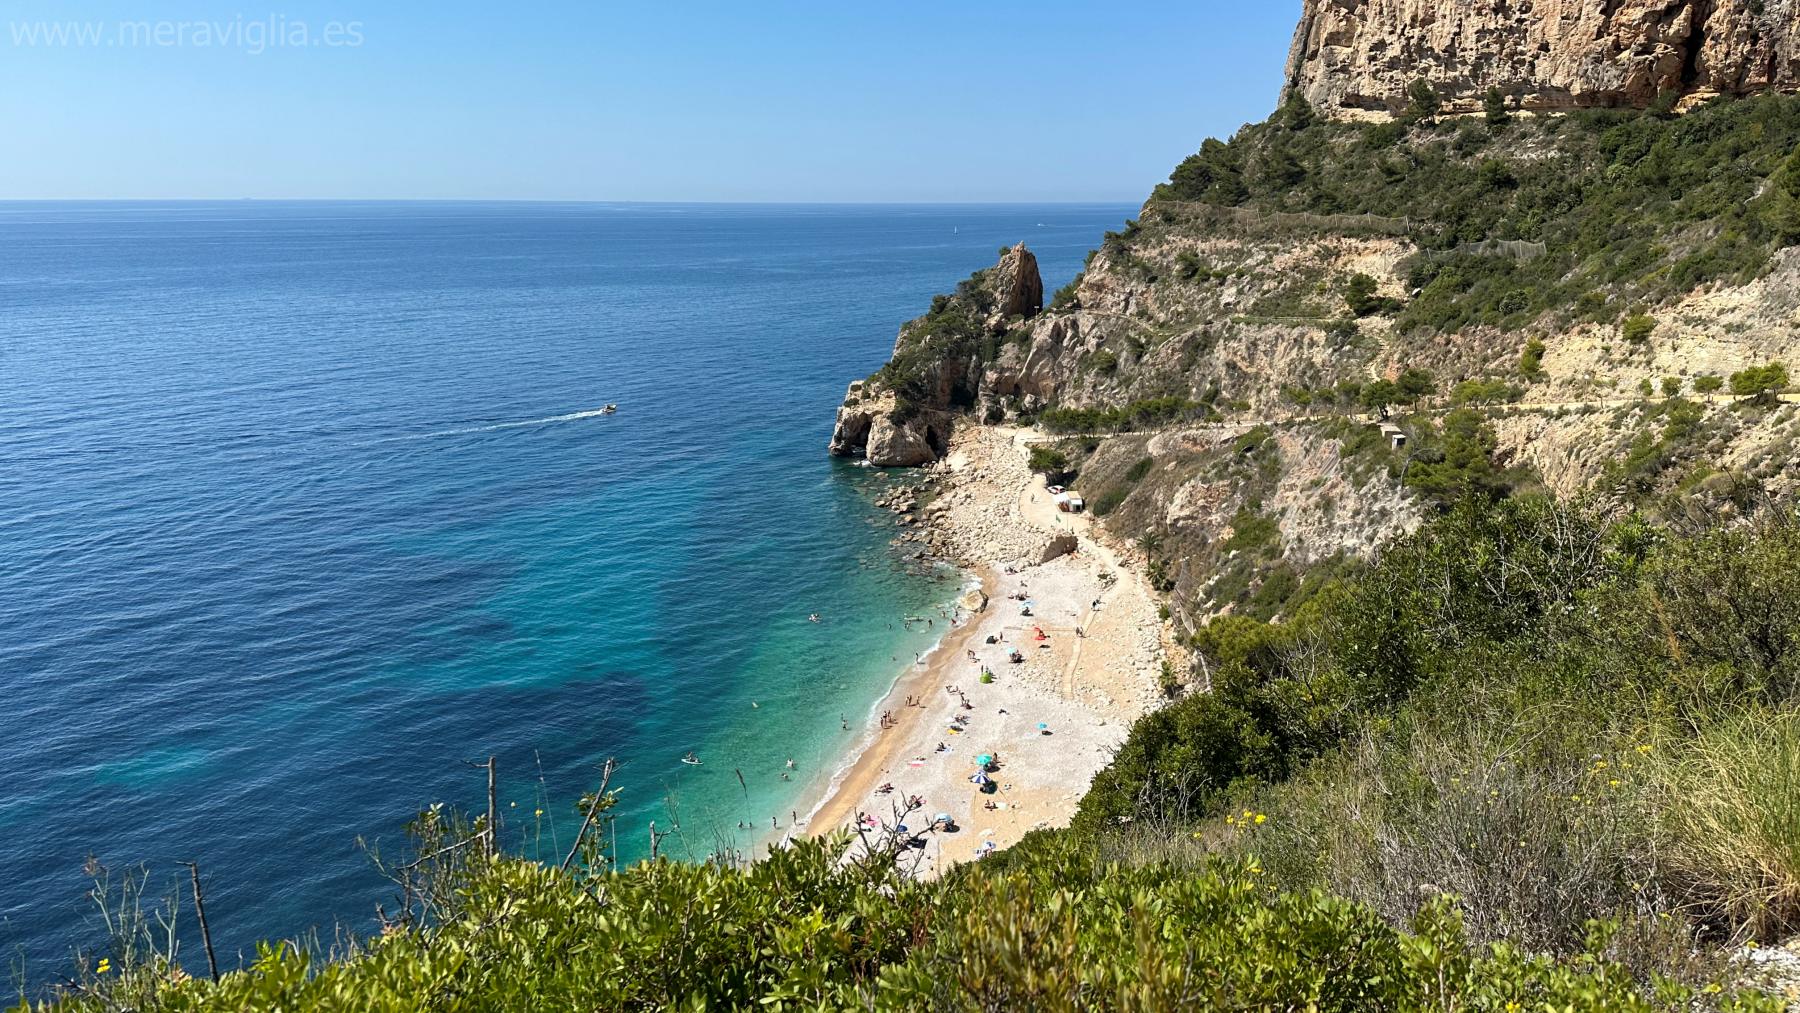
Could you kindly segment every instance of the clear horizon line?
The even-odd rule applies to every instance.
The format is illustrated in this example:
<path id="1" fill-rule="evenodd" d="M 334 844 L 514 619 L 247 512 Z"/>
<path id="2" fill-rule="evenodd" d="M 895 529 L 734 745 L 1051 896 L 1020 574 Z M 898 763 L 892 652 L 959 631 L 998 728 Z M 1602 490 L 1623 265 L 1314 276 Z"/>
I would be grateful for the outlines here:
<path id="1" fill-rule="evenodd" d="M 507 204 L 621 205 L 812 206 L 994 206 L 1101 205 L 1136 206 L 1145 203 L 1143 199 L 966 200 L 645 200 L 590 198 L 360 197 L 0 197 L 0 204 L 216 204 L 260 203 Z"/>

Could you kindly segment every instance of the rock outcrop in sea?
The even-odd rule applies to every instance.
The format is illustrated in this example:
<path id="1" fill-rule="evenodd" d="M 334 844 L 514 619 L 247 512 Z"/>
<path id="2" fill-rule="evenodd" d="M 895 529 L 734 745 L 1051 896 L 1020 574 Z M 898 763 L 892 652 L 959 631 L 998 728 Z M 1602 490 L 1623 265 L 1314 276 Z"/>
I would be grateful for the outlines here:
<path id="1" fill-rule="evenodd" d="M 1306 0 L 1288 64 L 1288 86 L 1326 115 L 1388 114 L 1406 108 L 1408 85 L 1421 78 L 1431 83 L 1449 113 L 1480 111 L 1489 88 L 1497 88 L 1512 107 L 1529 111 L 1555 111 L 1586 107 L 1647 107 L 1665 95 L 1689 99 L 1800 87 L 1800 5 L 1791 0 L 1539 0 L 1532 2 L 1441 0 Z"/>

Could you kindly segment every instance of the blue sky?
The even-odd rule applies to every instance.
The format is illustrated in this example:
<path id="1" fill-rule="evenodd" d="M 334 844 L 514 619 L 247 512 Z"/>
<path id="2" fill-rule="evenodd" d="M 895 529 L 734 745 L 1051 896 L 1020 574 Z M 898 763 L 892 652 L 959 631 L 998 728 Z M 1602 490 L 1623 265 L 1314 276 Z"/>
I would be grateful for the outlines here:
<path id="1" fill-rule="evenodd" d="M 1299 3 L 1095 2 L 685 3 L 545 2 L 532 5 L 327 2 L 9 2 L 0 8 L 0 121 L 8 156 L 0 161 L 0 198 L 416 198 L 752 201 L 956 201 L 1139 200 L 1207 135 L 1225 135 L 1273 109 Z"/>

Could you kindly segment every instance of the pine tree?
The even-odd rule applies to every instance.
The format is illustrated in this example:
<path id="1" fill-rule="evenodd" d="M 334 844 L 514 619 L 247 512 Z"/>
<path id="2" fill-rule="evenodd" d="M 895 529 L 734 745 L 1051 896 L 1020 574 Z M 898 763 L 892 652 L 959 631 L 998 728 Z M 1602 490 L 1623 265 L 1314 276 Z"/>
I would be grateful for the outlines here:
<path id="1" fill-rule="evenodd" d="M 1511 117 L 1506 108 L 1504 96 L 1496 85 L 1488 89 L 1484 98 L 1484 110 L 1487 123 L 1491 126 L 1500 126 L 1509 122 Z"/>

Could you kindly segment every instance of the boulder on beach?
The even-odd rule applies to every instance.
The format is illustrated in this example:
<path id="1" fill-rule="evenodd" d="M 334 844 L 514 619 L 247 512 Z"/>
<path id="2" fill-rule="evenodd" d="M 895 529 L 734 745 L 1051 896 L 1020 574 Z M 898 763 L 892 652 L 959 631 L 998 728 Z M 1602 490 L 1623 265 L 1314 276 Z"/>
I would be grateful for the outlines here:
<path id="1" fill-rule="evenodd" d="M 976 588 L 969 591 L 958 599 L 957 606 L 967 612 L 977 614 L 985 611 L 989 599 L 983 590 Z"/>
<path id="2" fill-rule="evenodd" d="M 1077 550 L 1079 542 L 1077 536 L 1070 534 L 1063 534 L 1051 538 L 1041 552 L 1038 560 L 1039 564 L 1047 563 L 1063 556 L 1071 554 Z"/>

